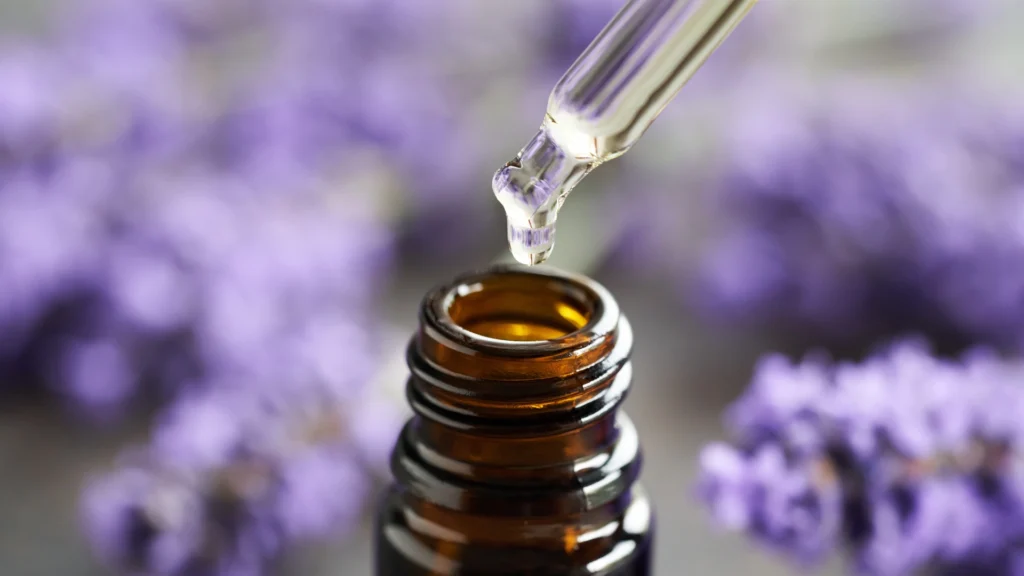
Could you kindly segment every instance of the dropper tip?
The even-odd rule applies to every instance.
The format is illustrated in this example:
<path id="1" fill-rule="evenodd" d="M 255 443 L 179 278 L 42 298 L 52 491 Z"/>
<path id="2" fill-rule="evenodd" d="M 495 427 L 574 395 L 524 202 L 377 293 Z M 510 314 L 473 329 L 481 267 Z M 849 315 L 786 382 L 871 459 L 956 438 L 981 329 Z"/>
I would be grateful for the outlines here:
<path id="1" fill-rule="evenodd" d="M 520 227 L 510 223 L 508 227 L 508 239 L 511 253 L 519 263 L 530 266 L 541 264 L 549 258 L 553 250 L 555 234 L 555 227 L 553 223 L 538 229 Z"/>
<path id="2" fill-rule="evenodd" d="M 525 252 L 512 246 L 511 250 L 513 257 L 520 263 L 529 266 L 534 266 L 544 263 L 549 257 L 552 251 L 551 248 L 543 252 Z"/>

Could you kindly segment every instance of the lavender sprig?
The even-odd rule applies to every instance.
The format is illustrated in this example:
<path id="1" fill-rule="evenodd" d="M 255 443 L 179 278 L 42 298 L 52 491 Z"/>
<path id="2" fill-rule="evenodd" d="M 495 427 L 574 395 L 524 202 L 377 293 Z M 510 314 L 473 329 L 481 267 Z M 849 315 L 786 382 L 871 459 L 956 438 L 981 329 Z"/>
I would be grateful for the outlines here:
<path id="1" fill-rule="evenodd" d="M 1017 221 L 1024 183 L 1017 142 L 1024 127 L 1012 113 L 949 99 L 871 96 L 864 86 L 842 98 L 827 91 L 814 105 L 793 97 L 769 99 L 750 107 L 736 123 L 716 198 L 726 223 L 706 255 L 697 288 L 704 308 L 729 316 L 800 320 L 833 331 L 922 329 L 953 332 L 968 340 L 1007 345 L 1019 344 L 1024 280 L 1009 263 L 1020 259 L 1024 248 Z"/>
<path id="2" fill-rule="evenodd" d="M 400 415 L 393 407 L 373 401 L 362 385 L 373 365 L 362 333 L 333 328 L 329 338 L 319 343 L 307 340 L 303 348 L 309 351 L 308 371 L 295 375 L 293 367 L 276 373 L 257 369 L 249 382 L 239 387 L 236 378 L 217 386 L 197 387 L 185 394 L 164 414 L 148 447 L 127 454 L 118 471 L 92 480 L 82 504 L 84 528 L 100 558 L 117 570 L 159 575 L 212 574 L 261 574 L 290 543 L 313 538 L 341 535 L 359 516 L 386 449 L 396 435 Z M 291 352 L 273 355 L 267 363 L 291 356 Z M 336 369 L 334 363 L 345 362 L 345 370 Z"/>
<path id="3" fill-rule="evenodd" d="M 751 388 L 731 407 L 726 418 L 735 443 L 710 445 L 702 454 L 699 493 L 717 522 L 730 529 L 740 531 L 802 563 L 817 563 L 834 550 L 847 550 L 858 573 L 882 576 L 907 575 L 927 566 L 949 571 L 964 566 L 985 567 L 984 574 L 1013 574 L 1009 567 L 1024 542 L 1024 473 L 1019 452 L 1024 433 L 1018 416 L 1024 405 L 1024 363 L 1000 359 L 980 349 L 956 361 L 936 359 L 922 343 L 901 342 L 858 364 L 830 362 L 822 356 L 811 356 L 796 365 L 779 356 L 769 356 L 758 365 Z"/>

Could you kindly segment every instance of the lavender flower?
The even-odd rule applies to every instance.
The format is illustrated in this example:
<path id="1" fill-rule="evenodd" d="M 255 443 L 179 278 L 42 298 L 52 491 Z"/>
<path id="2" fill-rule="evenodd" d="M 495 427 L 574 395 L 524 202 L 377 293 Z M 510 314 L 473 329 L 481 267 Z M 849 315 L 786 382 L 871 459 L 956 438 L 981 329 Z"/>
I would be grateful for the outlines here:
<path id="1" fill-rule="evenodd" d="M 859 364 L 831 363 L 821 356 L 811 356 L 798 365 L 772 355 L 759 364 L 750 390 L 730 409 L 727 419 L 736 444 L 712 444 L 702 453 L 700 493 L 715 519 L 724 527 L 743 532 L 802 563 L 814 563 L 833 550 L 847 549 L 859 573 L 886 576 L 906 575 L 928 565 L 943 570 L 966 566 L 987 567 L 983 573 L 1010 574 L 1008 561 L 1018 555 L 1024 532 L 1024 469 L 1019 464 L 1019 445 L 1024 435 L 1018 416 L 1024 405 L 1024 363 L 1002 360 L 983 350 L 971 352 L 958 361 L 936 359 L 920 342 L 901 342 Z"/>
<path id="2" fill-rule="evenodd" d="M 1008 114 L 920 97 L 873 97 L 866 87 L 844 86 L 848 96 L 818 96 L 826 105 L 816 106 L 792 97 L 773 99 L 748 107 L 733 131 L 721 186 L 715 190 L 726 224 L 704 258 L 697 290 L 706 309 L 732 316 L 795 319 L 833 330 L 910 328 L 948 330 L 968 339 L 1015 345 L 1020 337 L 1021 298 L 1024 281 L 1007 262 L 1018 260 L 1024 250 L 1017 222 L 1024 180 L 1013 145 L 1021 125 Z"/>
<path id="3" fill-rule="evenodd" d="M 717 444 L 709 447 L 702 453 L 701 464 L 704 475 L 702 488 L 715 519 L 727 529 L 754 532 L 765 544 L 792 554 L 796 560 L 803 562 L 818 561 L 831 550 L 841 526 L 841 494 L 827 477 L 827 470 L 816 470 L 814 463 L 792 463 L 778 446 L 766 446 L 750 454 L 742 454 L 725 445 Z"/>
<path id="4" fill-rule="evenodd" d="M 86 531 L 101 558 L 117 569 L 164 575 L 202 573 L 259 575 L 283 548 L 297 540 L 336 535 L 357 519 L 370 488 L 368 478 L 382 459 L 382 439 L 365 433 L 368 429 L 394 440 L 399 415 L 369 401 L 361 385 L 372 367 L 365 339 L 355 332 L 333 328 L 329 338 L 302 346 L 311 355 L 308 374 L 256 370 L 251 381 L 240 387 L 234 380 L 186 393 L 165 413 L 147 449 L 130 454 L 121 468 L 108 476 L 95 479 L 86 492 L 82 512 Z M 293 357 L 292 353 L 271 354 L 274 360 Z M 344 371 L 333 365 L 344 361 Z M 368 427 L 367 416 L 377 421 Z"/>
<path id="5" fill-rule="evenodd" d="M 193 563 L 202 558 L 208 528 L 202 521 L 203 503 L 188 479 L 154 475 L 142 466 L 133 466 L 122 471 L 119 475 L 93 487 L 89 496 L 88 505 L 93 524 L 89 533 L 101 555 L 139 570 L 150 569 L 159 574 L 182 572 L 193 569 Z"/>

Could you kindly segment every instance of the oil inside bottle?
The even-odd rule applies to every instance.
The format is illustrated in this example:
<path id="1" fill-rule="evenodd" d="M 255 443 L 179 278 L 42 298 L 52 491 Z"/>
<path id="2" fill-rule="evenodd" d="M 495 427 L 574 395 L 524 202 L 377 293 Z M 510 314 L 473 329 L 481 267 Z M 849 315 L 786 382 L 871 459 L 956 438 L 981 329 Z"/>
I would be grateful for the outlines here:
<path id="1" fill-rule="evenodd" d="M 452 301 L 447 311 L 454 322 L 470 332 L 488 338 L 510 341 L 541 341 L 559 339 L 583 327 L 587 322 L 586 311 L 579 310 L 570 303 L 536 294 L 502 289 L 495 287 L 479 290 L 467 293 Z M 517 312 L 509 312 L 509 301 L 515 299 Z"/>

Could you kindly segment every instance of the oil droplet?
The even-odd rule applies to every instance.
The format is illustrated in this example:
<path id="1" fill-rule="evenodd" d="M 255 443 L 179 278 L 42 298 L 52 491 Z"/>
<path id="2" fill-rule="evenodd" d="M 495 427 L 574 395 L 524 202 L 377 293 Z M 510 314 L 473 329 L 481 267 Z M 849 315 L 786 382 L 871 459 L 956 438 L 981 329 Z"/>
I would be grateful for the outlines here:
<path id="1" fill-rule="evenodd" d="M 536 265 L 545 262 L 553 251 L 555 236 L 555 223 L 539 228 L 522 227 L 509 222 L 508 227 L 508 240 L 511 253 L 518 262 L 527 265 Z"/>
<path id="2" fill-rule="evenodd" d="M 553 252 L 557 214 L 566 196 L 591 168 L 592 164 L 569 155 L 551 138 L 549 129 L 543 127 L 514 159 L 497 171 L 492 180 L 493 192 L 504 208 L 507 216 L 507 232 L 510 250 L 515 259 L 522 264 L 533 265 L 543 263 Z"/>

